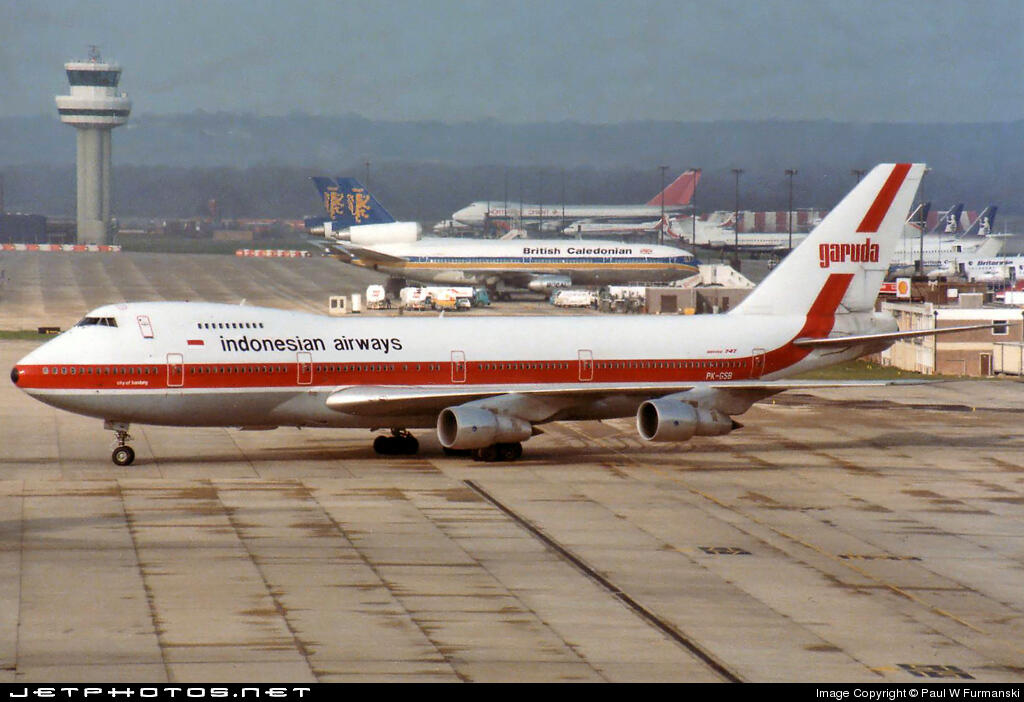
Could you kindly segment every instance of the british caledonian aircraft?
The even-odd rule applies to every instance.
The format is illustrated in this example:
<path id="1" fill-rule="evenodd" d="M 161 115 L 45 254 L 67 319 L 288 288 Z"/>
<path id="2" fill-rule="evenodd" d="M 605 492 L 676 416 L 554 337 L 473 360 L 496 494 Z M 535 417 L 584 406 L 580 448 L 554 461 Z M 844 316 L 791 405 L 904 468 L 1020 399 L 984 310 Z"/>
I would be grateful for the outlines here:
<path id="1" fill-rule="evenodd" d="M 324 233 L 327 247 L 349 255 L 353 264 L 388 273 L 392 278 L 391 287 L 403 287 L 406 280 L 453 285 L 483 285 L 499 298 L 508 289 L 527 289 L 544 294 L 573 285 L 605 285 L 633 283 L 637 281 L 668 282 L 685 278 L 697 273 L 699 263 L 690 252 L 670 246 L 585 240 L 533 239 L 490 239 L 421 237 L 419 223 L 396 221 L 373 196 L 354 178 L 340 178 L 335 182 L 323 177 L 313 177 L 330 219 L 313 228 Z"/>
<path id="2" fill-rule="evenodd" d="M 93 310 L 74 327 L 25 356 L 11 371 L 12 382 L 32 396 L 55 407 L 101 419 L 116 435 L 115 464 L 130 465 L 135 454 L 127 444 L 129 424 L 271 428 L 278 426 L 386 428 L 392 431 L 373 442 L 378 453 L 415 453 L 419 444 L 407 429 L 433 427 L 445 452 L 471 453 L 480 460 L 514 460 L 540 424 L 553 421 L 616 418 L 635 414 L 638 433 L 647 441 L 683 442 L 694 436 L 724 435 L 741 426 L 732 419 L 760 400 L 791 388 L 832 387 L 851 383 L 784 380 L 791 375 L 852 359 L 886 347 L 901 337 L 934 334 L 935 330 L 899 332 L 891 315 L 873 312 L 874 302 L 922 174 L 923 164 L 878 165 L 744 301 L 727 314 L 690 316 L 339 318 L 245 306 L 185 302 L 117 303 Z"/>

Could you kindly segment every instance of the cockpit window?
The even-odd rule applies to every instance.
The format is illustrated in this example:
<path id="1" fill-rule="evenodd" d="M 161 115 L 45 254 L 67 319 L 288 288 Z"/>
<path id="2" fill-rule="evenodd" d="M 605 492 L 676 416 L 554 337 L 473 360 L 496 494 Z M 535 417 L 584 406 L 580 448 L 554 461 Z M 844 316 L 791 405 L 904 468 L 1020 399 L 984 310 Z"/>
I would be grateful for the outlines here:
<path id="1" fill-rule="evenodd" d="M 95 325 L 113 327 L 117 327 L 116 319 L 111 317 L 89 317 L 87 316 L 78 322 L 75 326 L 91 326 Z"/>

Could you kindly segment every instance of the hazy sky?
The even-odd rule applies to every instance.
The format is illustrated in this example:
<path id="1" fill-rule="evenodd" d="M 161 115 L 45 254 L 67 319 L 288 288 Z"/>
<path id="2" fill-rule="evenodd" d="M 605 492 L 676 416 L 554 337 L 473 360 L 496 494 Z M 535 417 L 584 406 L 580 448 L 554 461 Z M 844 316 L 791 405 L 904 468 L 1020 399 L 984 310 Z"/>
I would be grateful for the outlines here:
<path id="1" fill-rule="evenodd" d="M 240 2 L 135 0 L 0 0 L 0 116 L 56 114 L 53 95 L 68 91 L 62 63 L 86 57 L 90 43 L 124 67 L 121 86 L 134 101 L 133 114 L 165 114 L 205 110 L 280 115 L 294 111 L 326 115 L 356 113 L 373 119 L 462 121 L 491 118 L 514 122 L 561 121 L 612 123 L 637 120 L 828 119 L 839 121 L 1006 121 L 1024 118 L 1024 3 L 1020 0 L 628 0 L 245 0 Z"/>

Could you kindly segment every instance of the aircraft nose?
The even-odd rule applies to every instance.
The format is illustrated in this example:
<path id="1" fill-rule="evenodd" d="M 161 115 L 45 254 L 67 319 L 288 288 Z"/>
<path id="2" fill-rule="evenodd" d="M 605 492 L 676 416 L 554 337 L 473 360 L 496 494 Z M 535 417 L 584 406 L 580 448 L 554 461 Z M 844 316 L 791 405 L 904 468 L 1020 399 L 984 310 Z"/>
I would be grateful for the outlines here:
<path id="1" fill-rule="evenodd" d="M 20 376 L 20 371 L 18 367 L 14 366 L 11 371 L 10 375 L 12 382 L 16 385 L 18 384 Z"/>

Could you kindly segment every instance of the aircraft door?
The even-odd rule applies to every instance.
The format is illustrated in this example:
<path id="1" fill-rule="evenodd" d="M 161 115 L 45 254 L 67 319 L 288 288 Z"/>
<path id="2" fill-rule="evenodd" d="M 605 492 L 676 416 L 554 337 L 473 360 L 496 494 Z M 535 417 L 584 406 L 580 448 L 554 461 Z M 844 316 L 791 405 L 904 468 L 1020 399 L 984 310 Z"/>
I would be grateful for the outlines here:
<path id="1" fill-rule="evenodd" d="M 765 367 L 765 350 L 762 348 L 757 348 L 752 350 L 751 372 L 751 379 L 759 379 L 763 374 Z"/>
<path id="2" fill-rule="evenodd" d="M 150 339 L 154 338 L 153 328 L 150 320 L 147 315 L 137 315 L 137 321 L 143 338 Z"/>
<path id="3" fill-rule="evenodd" d="M 310 352 L 297 352 L 297 383 L 300 385 L 312 385 L 313 370 L 312 359 Z"/>
<path id="4" fill-rule="evenodd" d="M 453 350 L 451 353 L 451 377 L 452 383 L 466 383 L 466 366 L 465 355 L 463 351 Z"/>
<path id="5" fill-rule="evenodd" d="M 579 380 L 585 382 L 593 380 L 593 372 L 594 368 L 592 351 L 588 349 L 581 349 L 578 351 L 579 373 Z"/>
<path id="6" fill-rule="evenodd" d="M 167 387 L 182 387 L 184 383 L 184 370 L 183 355 L 179 353 L 169 353 L 166 358 L 167 364 Z"/>

